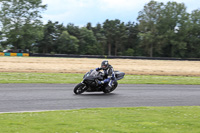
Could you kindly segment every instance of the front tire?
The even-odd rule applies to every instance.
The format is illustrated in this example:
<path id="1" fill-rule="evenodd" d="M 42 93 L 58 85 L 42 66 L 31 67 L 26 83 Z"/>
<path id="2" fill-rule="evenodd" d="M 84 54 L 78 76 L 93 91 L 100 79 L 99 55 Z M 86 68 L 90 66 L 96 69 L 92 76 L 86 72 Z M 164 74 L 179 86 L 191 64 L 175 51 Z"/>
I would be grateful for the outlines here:
<path id="1" fill-rule="evenodd" d="M 74 93 L 78 95 L 78 94 L 82 94 L 86 89 L 86 85 L 81 83 L 79 83 L 79 84 L 75 86 L 74 91 Z"/>

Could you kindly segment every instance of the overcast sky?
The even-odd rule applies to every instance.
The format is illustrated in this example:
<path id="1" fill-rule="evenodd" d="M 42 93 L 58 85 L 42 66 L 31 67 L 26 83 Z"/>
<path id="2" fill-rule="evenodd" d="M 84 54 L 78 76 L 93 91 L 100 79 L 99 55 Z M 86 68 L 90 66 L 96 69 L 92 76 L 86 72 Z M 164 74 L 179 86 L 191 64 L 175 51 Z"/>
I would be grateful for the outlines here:
<path id="1" fill-rule="evenodd" d="M 126 23 L 130 21 L 133 22 L 137 22 L 137 20 L 138 12 L 142 10 L 145 4 L 149 3 L 151 1 L 149 0 L 42 0 L 43 4 L 47 4 L 47 10 L 42 13 L 44 23 L 46 24 L 48 20 L 50 20 L 54 22 L 57 21 L 66 25 L 69 23 L 72 23 L 77 26 L 84 26 L 89 22 L 91 22 L 93 27 L 94 26 L 98 23 L 102 24 L 106 19 L 112 20 L 117 19 L 118 19 Z M 192 13 L 190 12 L 194 10 L 200 8 L 200 0 L 172 0 L 179 3 L 183 3 L 185 4 L 187 8 L 187 12 Z M 169 0 L 155 0 L 158 2 L 163 2 L 166 4 Z"/>

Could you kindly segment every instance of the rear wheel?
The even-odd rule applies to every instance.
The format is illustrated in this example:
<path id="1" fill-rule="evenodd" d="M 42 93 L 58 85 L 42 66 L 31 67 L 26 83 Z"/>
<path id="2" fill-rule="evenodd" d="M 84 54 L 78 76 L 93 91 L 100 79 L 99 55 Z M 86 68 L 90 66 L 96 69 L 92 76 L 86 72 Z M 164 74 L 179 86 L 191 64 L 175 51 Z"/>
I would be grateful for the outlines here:
<path id="1" fill-rule="evenodd" d="M 113 91 L 117 88 L 118 84 L 118 82 L 114 82 L 112 88 L 110 86 L 106 86 L 104 90 L 102 91 L 105 93 L 109 93 Z"/>
<path id="2" fill-rule="evenodd" d="M 118 82 L 116 82 L 118 81 L 114 82 L 114 84 L 111 90 L 112 91 L 114 91 L 117 87 L 118 86 Z"/>
<path id="3" fill-rule="evenodd" d="M 74 91 L 75 94 L 82 94 L 86 89 L 86 85 L 81 83 L 79 83 L 79 84 L 75 86 Z"/>

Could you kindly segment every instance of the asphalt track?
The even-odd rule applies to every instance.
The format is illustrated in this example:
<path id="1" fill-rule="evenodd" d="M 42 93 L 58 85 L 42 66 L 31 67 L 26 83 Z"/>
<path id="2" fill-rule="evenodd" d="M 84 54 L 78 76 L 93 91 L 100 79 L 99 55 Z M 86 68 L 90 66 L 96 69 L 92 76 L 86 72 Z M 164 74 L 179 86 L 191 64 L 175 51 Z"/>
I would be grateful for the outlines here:
<path id="1" fill-rule="evenodd" d="M 100 92 L 96 93 L 84 93 L 81 95 L 74 95 L 73 90 L 75 84 L 0 84 L 0 112 L 9 112 L 32 111 L 55 110 L 62 110 L 75 109 L 86 108 L 109 107 L 127 107 L 150 106 L 200 106 L 200 85 L 139 85 L 129 85 L 123 84 L 119 85 L 115 91 L 110 94 L 105 94 Z"/>

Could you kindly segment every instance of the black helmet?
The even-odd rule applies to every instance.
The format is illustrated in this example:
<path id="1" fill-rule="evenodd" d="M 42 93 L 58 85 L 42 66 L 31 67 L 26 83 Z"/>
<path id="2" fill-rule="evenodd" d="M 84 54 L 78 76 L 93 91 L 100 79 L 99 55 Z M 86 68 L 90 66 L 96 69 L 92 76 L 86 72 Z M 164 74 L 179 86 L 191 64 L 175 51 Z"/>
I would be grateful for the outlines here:
<path id="1" fill-rule="evenodd" d="M 101 68 L 105 70 L 106 69 L 108 68 L 109 64 L 107 60 L 103 60 L 105 61 L 102 61 L 101 66 Z"/>

